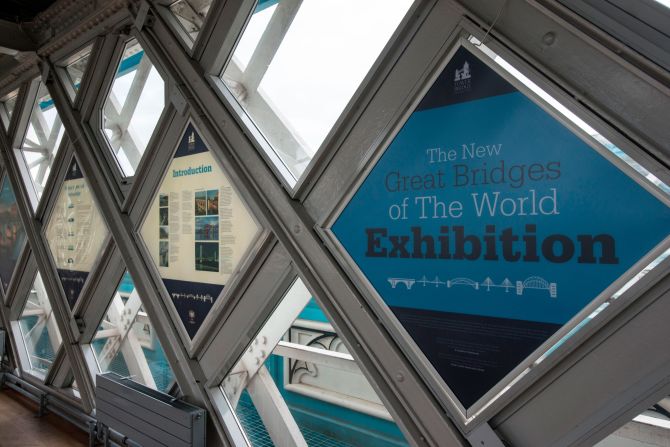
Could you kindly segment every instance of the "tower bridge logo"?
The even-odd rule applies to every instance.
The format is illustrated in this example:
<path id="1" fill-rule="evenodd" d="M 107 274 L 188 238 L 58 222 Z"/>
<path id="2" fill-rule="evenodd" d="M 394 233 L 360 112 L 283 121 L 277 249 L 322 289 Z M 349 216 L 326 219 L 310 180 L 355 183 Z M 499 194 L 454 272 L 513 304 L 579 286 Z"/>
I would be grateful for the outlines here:
<path id="1" fill-rule="evenodd" d="M 454 82 L 470 79 L 471 77 L 470 67 L 469 63 L 465 60 L 463 67 L 460 69 L 456 69 L 455 72 Z"/>
<path id="2" fill-rule="evenodd" d="M 465 61 L 462 68 L 455 69 L 454 76 L 454 93 L 462 93 L 471 90 L 471 79 L 472 75 L 469 62 Z"/>

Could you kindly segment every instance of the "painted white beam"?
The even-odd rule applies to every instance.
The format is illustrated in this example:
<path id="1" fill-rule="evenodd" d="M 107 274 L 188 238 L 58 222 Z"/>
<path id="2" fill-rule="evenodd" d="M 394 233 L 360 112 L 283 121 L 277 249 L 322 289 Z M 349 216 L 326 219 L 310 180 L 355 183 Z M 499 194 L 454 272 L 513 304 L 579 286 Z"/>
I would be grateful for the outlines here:
<path id="1" fill-rule="evenodd" d="M 267 369 L 263 366 L 258 371 L 256 375 L 249 381 L 248 390 L 249 394 L 256 409 L 267 430 L 270 437 L 276 446 L 289 447 L 307 447 L 307 444 L 289 409 L 274 382 Z"/>

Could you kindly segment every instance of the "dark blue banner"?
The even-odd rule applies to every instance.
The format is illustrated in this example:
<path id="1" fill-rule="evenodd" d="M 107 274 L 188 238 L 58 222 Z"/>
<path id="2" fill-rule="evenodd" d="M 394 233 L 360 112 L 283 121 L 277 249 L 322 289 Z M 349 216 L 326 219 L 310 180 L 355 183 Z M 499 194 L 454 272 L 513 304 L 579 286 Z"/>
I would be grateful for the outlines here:
<path id="1" fill-rule="evenodd" d="M 208 149 L 204 142 L 191 123 L 189 123 L 181 139 L 173 158 L 176 158 L 193 155 L 199 153 L 208 152 Z"/>
<path id="2" fill-rule="evenodd" d="M 82 179 L 84 178 L 83 174 L 77 163 L 75 158 L 73 158 L 66 174 L 65 181 L 69 180 Z"/>
<path id="3" fill-rule="evenodd" d="M 162 278 L 170 297 L 190 338 L 193 338 L 209 313 L 215 302 L 222 292 L 224 287 L 223 285 L 200 283 Z"/>
<path id="4" fill-rule="evenodd" d="M 670 234 L 670 208 L 466 49 L 459 49 L 332 226 L 333 233 L 465 407 L 470 406 L 612 283 Z"/>
<path id="5" fill-rule="evenodd" d="M 77 300 L 80 295 L 87 278 L 88 272 L 79 271 L 73 270 L 57 269 L 58 275 L 67 299 L 71 309 L 73 308 Z"/>

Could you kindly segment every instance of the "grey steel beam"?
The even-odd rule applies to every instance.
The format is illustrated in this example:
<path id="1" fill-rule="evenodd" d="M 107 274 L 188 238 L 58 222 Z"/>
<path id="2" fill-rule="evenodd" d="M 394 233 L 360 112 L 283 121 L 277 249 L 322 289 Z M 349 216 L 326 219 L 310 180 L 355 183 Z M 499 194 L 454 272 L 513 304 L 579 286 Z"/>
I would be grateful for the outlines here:
<path id="1" fill-rule="evenodd" d="M 627 309 L 593 335 L 493 420 L 495 429 L 515 446 L 578 446 L 593 445 L 615 430 L 670 393 L 670 351 L 666 348 L 670 333 L 666 318 L 670 313 L 670 259 L 666 259 L 658 268 L 647 275 L 654 275 L 655 285 L 634 287 L 627 293 L 628 299 L 638 296 Z M 618 300 L 627 300 L 625 295 Z"/>

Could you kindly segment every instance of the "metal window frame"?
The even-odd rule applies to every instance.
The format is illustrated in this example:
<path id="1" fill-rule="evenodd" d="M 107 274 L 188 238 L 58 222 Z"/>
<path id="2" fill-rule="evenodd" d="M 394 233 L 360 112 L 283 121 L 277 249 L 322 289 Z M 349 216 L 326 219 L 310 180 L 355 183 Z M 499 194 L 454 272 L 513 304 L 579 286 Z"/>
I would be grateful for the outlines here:
<path id="1" fill-rule="evenodd" d="M 235 111 L 235 118 L 248 134 L 252 135 L 254 145 L 293 199 L 303 199 L 309 192 L 341 143 L 358 119 L 365 104 L 376 89 L 394 60 L 399 56 L 402 47 L 407 39 L 411 37 L 435 2 L 415 0 L 409 8 L 377 56 L 309 162 L 307 166 L 299 178 L 295 178 L 281 157 L 268 141 L 252 118 L 235 98 L 223 81 L 222 77 L 247 26 L 252 17 L 258 0 L 244 2 L 235 12 L 236 16 L 234 23 L 240 27 L 236 38 L 230 47 L 228 43 L 221 45 L 214 35 L 209 45 L 216 48 L 204 48 L 205 58 L 204 65 L 209 75 L 210 84 L 214 87 L 221 101 L 230 109 Z M 220 23 L 230 22 L 228 10 L 222 7 L 210 21 Z"/>
<path id="2" fill-rule="evenodd" d="M 225 3 L 212 0 L 207 14 L 204 18 L 203 25 L 199 31 L 195 40 L 191 38 L 187 31 L 183 27 L 179 21 L 170 10 L 170 6 L 178 0 L 149 0 L 155 8 L 158 14 L 160 14 L 165 22 L 169 24 L 175 34 L 179 37 L 183 44 L 184 50 L 193 57 L 202 51 L 203 42 L 206 38 L 202 38 L 203 30 L 206 36 L 211 30 L 211 21 L 210 19 L 212 10 L 219 5 Z"/>
<path id="3" fill-rule="evenodd" d="M 171 118 L 174 112 L 170 99 L 169 85 L 171 85 L 169 72 L 161 64 L 152 53 L 151 47 L 143 38 L 142 33 L 131 25 L 130 17 L 117 26 L 116 33 L 108 34 L 100 45 L 100 57 L 109 59 L 114 67 L 113 71 L 105 65 L 94 65 L 95 72 L 90 75 L 95 79 L 91 81 L 98 94 L 88 96 L 93 102 L 89 107 L 87 103 L 85 112 L 91 134 L 97 141 L 98 145 L 107 149 L 102 154 L 102 159 L 109 168 L 108 175 L 117 183 L 117 199 L 120 204 L 126 204 L 129 195 L 137 178 L 141 177 L 149 164 L 147 154 L 152 152 L 165 130 L 165 125 Z M 142 153 L 134 174 L 127 177 L 123 172 L 104 131 L 104 108 L 115 79 L 116 72 L 127 44 L 134 39 L 137 41 L 161 77 L 164 83 L 164 106 L 153 130 Z"/>
<path id="4" fill-rule="evenodd" d="M 73 104 L 80 104 L 84 93 L 80 93 L 87 85 L 91 76 L 92 71 L 90 64 L 92 59 L 102 42 L 99 36 L 91 39 L 73 51 L 68 48 L 68 54 L 59 58 L 53 65 L 54 69 L 61 80 L 68 93 Z M 81 82 L 79 88 L 75 90 L 66 67 L 80 58 L 79 54 L 88 48 L 88 60 L 84 69 Z M 53 56 L 49 59 L 54 60 Z M 54 56 L 61 56 L 59 54 Z"/>
<path id="5" fill-rule="evenodd" d="M 54 167 L 58 166 L 64 156 L 65 149 L 69 143 L 67 132 L 63 129 L 63 135 L 58 146 L 53 149 L 56 153 L 50 166 L 50 170 L 43 188 L 41 196 L 38 196 L 37 187 L 33 178 L 22 148 L 27 135 L 39 91 L 39 87 L 43 84 L 48 89 L 46 82 L 42 75 L 31 80 L 27 89 L 25 98 L 20 117 L 16 126 L 12 145 L 14 154 L 20 169 L 22 178 L 27 188 L 33 213 L 38 218 L 42 216 L 44 211 L 46 201 L 45 197 L 49 195 L 54 185 Z M 60 126 L 63 126 L 62 118 L 59 115 L 58 118 L 61 122 Z"/>

